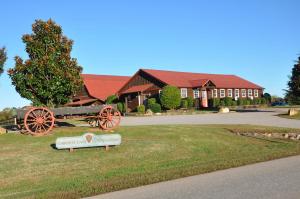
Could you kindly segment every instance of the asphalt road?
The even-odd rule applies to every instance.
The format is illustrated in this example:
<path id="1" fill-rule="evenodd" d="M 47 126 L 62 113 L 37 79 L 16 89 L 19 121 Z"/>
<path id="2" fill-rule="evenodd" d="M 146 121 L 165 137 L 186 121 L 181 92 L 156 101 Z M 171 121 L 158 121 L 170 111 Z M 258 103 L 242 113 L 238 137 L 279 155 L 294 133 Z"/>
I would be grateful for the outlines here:
<path id="1" fill-rule="evenodd" d="M 257 125 L 274 126 L 281 127 L 300 128 L 300 120 L 296 120 L 283 118 L 277 116 L 278 114 L 287 113 L 287 109 L 281 109 L 270 109 L 260 110 L 256 112 L 235 112 L 224 114 L 211 113 L 209 114 L 187 115 L 175 115 L 163 116 L 141 117 L 123 117 L 121 122 L 121 126 L 153 125 L 174 124 L 246 124 Z"/>
<path id="2" fill-rule="evenodd" d="M 224 170 L 214 172 L 165 182 L 110 193 L 92 197 L 89 199 L 173 199 L 244 199 L 300 199 L 300 156 L 295 156 L 293 157 L 286 158 L 260 163 Z"/>

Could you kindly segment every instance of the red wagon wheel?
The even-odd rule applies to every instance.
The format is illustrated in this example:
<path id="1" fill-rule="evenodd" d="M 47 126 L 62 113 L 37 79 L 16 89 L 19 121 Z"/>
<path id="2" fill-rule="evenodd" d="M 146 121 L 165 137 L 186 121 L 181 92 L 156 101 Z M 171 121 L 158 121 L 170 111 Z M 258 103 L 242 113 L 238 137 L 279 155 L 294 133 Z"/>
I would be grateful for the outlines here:
<path id="1" fill-rule="evenodd" d="M 107 130 L 111 130 L 115 128 L 119 125 L 121 119 L 121 115 L 119 111 L 118 111 L 114 108 L 111 106 L 106 106 L 100 111 L 99 116 L 99 124 L 102 129 Z"/>
<path id="2" fill-rule="evenodd" d="M 28 111 L 25 115 L 24 120 L 24 124 L 25 128 L 30 134 L 35 135 L 44 135 L 49 133 L 52 129 L 53 128 L 55 119 L 53 114 L 49 109 L 41 107 L 42 108 L 33 108 Z"/>

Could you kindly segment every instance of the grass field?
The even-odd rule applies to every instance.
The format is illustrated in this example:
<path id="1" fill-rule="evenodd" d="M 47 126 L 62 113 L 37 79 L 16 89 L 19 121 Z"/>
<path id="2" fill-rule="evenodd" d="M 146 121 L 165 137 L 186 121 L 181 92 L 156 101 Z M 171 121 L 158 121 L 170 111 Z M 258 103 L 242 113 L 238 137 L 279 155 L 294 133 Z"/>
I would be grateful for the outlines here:
<path id="1" fill-rule="evenodd" d="M 103 148 L 78 149 L 74 153 L 70 153 L 66 150 L 56 150 L 51 147 L 57 137 L 64 136 L 80 135 L 86 132 L 93 132 L 97 129 L 83 128 L 56 128 L 53 135 L 41 137 L 34 137 L 17 134 L 6 134 L 0 136 L 0 198 L 76 198 L 98 194 L 177 178 L 258 162 L 293 155 L 300 154 L 300 143 L 293 141 L 260 139 L 235 135 L 226 130 L 232 128 L 243 128 L 243 126 L 211 126 L 185 125 L 169 126 L 153 126 L 123 127 L 116 131 L 122 135 L 122 145 L 105 152 Z M 267 127 L 250 127 L 246 128 L 263 129 Z"/>

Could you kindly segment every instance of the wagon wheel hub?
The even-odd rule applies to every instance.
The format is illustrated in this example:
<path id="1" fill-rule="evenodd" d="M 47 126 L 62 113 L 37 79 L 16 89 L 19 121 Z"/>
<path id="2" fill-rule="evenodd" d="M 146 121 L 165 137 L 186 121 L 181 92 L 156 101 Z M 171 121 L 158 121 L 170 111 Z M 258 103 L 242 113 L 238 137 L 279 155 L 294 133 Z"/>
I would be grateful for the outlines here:
<path id="1" fill-rule="evenodd" d="M 44 119 L 42 117 L 38 117 L 36 120 L 37 123 L 39 124 L 43 124 L 44 123 Z"/>
<path id="2" fill-rule="evenodd" d="M 51 130 L 53 128 L 55 119 L 53 113 L 49 109 L 42 107 L 35 107 L 26 112 L 24 119 L 24 125 L 26 130 L 32 135 L 43 135 L 48 134 Z"/>
<path id="3" fill-rule="evenodd" d="M 109 121 L 113 121 L 111 120 L 113 119 L 111 115 L 109 115 L 108 118 Z"/>

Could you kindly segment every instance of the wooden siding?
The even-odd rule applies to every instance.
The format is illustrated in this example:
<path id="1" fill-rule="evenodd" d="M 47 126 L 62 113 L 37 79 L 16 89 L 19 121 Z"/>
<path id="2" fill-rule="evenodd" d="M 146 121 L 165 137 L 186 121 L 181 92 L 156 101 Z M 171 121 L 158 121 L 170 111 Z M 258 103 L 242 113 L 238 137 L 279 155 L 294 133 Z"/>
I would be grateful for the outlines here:
<path id="1" fill-rule="evenodd" d="M 94 98 L 88 94 L 88 92 L 85 86 L 83 86 L 80 91 L 79 91 L 72 97 L 71 101 L 73 102 L 77 102 L 83 100 L 92 99 L 96 99 Z M 84 104 L 84 106 L 96 105 L 100 105 L 105 103 L 103 102 L 102 101 L 98 99 L 97 101 L 92 102 Z M 81 105 L 77 105 L 75 106 L 79 106 Z"/>
<path id="2" fill-rule="evenodd" d="M 141 71 L 135 75 L 120 91 L 120 93 L 134 86 L 140 85 L 151 84 L 151 83 L 158 87 L 158 88 L 162 88 L 166 85 L 161 82 L 147 74 L 142 71 Z"/>

